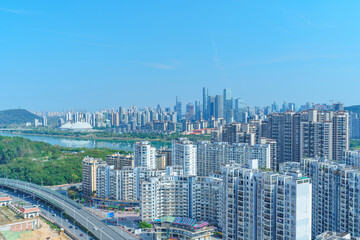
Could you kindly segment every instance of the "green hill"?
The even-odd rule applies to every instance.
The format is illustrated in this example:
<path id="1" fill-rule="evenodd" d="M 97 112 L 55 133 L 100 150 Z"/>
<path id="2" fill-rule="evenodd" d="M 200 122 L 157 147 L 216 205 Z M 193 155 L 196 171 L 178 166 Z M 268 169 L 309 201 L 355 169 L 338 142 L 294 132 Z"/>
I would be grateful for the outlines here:
<path id="1" fill-rule="evenodd" d="M 40 119 L 40 117 L 24 109 L 9 109 L 11 110 L 6 110 L 0 111 L 0 123 L 1 125 L 18 124 L 23 124 L 29 122 L 34 123 L 35 118 L 36 119 Z"/>
<path id="2" fill-rule="evenodd" d="M 352 105 L 354 106 L 350 106 L 343 108 L 346 110 L 350 112 L 352 112 L 360 114 L 360 105 Z"/>

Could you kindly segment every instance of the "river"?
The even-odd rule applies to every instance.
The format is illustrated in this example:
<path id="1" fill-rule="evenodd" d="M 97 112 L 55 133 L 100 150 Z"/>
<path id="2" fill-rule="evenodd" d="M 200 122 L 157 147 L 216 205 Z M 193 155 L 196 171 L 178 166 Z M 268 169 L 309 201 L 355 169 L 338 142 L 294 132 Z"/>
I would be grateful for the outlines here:
<path id="1" fill-rule="evenodd" d="M 81 140 L 69 138 L 61 137 L 57 137 L 42 135 L 40 135 L 16 134 L 0 131 L 0 135 L 4 136 L 15 137 L 23 137 L 29 139 L 33 141 L 39 141 L 48 143 L 52 145 L 57 145 L 65 147 L 76 148 L 108 148 L 116 150 L 133 151 L 134 141 L 118 141 L 96 140 Z M 164 147 L 171 147 L 171 143 L 163 142 L 152 142 L 151 145 L 157 148 Z"/>

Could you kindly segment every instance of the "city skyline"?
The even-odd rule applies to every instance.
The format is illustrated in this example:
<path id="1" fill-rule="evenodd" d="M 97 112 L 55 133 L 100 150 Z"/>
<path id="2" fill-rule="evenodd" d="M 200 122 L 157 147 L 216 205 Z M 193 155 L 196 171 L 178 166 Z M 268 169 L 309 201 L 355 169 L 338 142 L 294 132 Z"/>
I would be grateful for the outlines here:
<path id="1" fill-rule="evenodd" d="M 285 100 L 299 104 L 308 101 L 325 103 L 332 99 L 342 102 L 347 106 L 357 104 L 356 97 L 359 86 L 358 51 L 359 33 L 355 31 L 360 22 L 356 10 L 360 5 L 358 1 L 337 2 L 317 2 L 307 6 L 301 2 L 229 1 L 219 4 L 214 1 L 201 2 L 185 1 L 120 3 L 112 0 L 101 4 L 63 1 L 60 6 L 55 2 L 41 1 L 34 3 L 23 1 L 13 1 L 0 4 L 0 21 L 5 23 L 0 34 L 0 75 L 3 81 L 0 110 L 20 107 L 32 110 L 42 110 L 85 109 L 93 111 L 103 108 L 112 108 L 121 105 L 172 105 L 175 96 L 181 96 L 184 103 L 201 99 L 200 93 L 202 86 L 207 86 L 212 94 L 218 93 L 217 89 L 231 88 L 233 96 L 242 97 L 248 104 L 263 106 L 274 101 L 281 102 Z"/>

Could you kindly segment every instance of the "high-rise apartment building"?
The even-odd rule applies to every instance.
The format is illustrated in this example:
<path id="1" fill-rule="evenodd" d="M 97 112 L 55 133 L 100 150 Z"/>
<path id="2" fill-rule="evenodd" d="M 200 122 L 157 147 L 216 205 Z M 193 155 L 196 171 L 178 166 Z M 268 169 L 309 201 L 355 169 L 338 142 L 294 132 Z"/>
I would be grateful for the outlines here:
<path id="1" fill-rule="evenodd" d="M 262 136 L 273 139 L 277 142 L 277 160 L 278 164 L 289 161 L 295 161 L 300 162 L 301 158 L 306 157 L 317 157 L 337 160 L 341 160 L 345 152 L 349 147 L 349 116 L 347 112 L 341 111 L 336 112 L 328 111 L 321 111 L 312 109 L 297 113 L 290 111 L 282 113 L 269 114 L 267 122 L 262 123 Z"/>
<path id="2" fill-rule="evenodd" d="M 83 193 L 85 197 L 91 197 L 96 190 L 96 186 L 97 168 L 100 166 L 106 165 L 107 164 L 101 160 L 103 159 L 98 159 L 89 157 L 85 157 L 82 162 L 82 185 Z"/>
<path id="3" fill-rule="evenodd" d="M 113 165 L 115 169 L 123 169 L 123 167 L 134 167 L 134 156 L 132 155 L 126 155 L 118 153 L 114 153 L 114 154 L 106 156 L 106 163 L 109 165 Z"/>
<path id="4" fill-rule="evenodd" d="M 221 202 L 222 180 L 218 178 L 212 177 L 178 176 L 160 176 L 150 178 L 142 183 L 141 206 L 141 217 L 143 221 L 151 222 L 164 216 L 188 217 L 200 219 L 207 221 L 212 224 L 220 226 L 220 212 L 222 208 Z"/>
<path id="5" fill-rule="evenodd" d="M 136 142 L 134 145 L 134 163 L 135 167 L 143 167 L 149 169 L 156 169 L 156 148 L 152 147 L 148 141 L 142 141 L 140 142 Z"/>
<path id="6" fill-rule="evenodd" d="M 349 149 L 349 115 L 347 112 L 343 111 L 339 111 L 334 113 L 333 120 L 333 159 L 336 160 L 340 161 L 343 157 L 345 153 L 345 151 Z"/>
<path id="7" fill-rule="evenodd" d="M 186 138 L 179 138 L 181 139 L 173 140 L 172 145 L 172 165 L 178 165 L 182 167 L 184 171 L 184 175 L 196 175 L 197 168 L 196 163 L 197 163 L 196 158 L 196 153 L 197 151 L 196 146 L 193 142 Z"/>
<path id="8" fill-rule="evenodd" d="M 360 229 L 359 225 L 360 221 L 360 170 L 334 162 L 329 162 L 324 159 L 316 159 L 304 158 L 301 165 L 303 174 L 311 178 L 313 184 L 312 197 L 312 233 L 314 237 L 326 231 L 345 232 L 351 233 L 352 236 L 356 237 L 360 237 Z"/>
<path id="9" fill-rule="evenodd" d="M 114 166 L 112 165 L 102 164 L 98 166 L 96 170 L 96 196 L 97 198 L 106 199 L 110 198 L 111 193 L 110 188 L 110 184 L 114 181 L 110 181 L 113 179 L 110 179 L 110 174 L 113 174 Z"/>
<path id="10" fill-rule="evenodd" d="M 259 170 L 257 164 L 257 160 L 250 160 L 248 166 L 231 165 L 223 167 L 223 210 L 222 219 L 223 235 L 225 240 L 252 239 L 263 239 L 267 240 L 276 239 L 311 239 L 311 184 L 310 179 L 296 175 L 282 175 L 272 172 L 264 172 Z"/>
<path id="11" fill-rule="evenodd" d="M 256 144 L 252 146 L 248 144 L 244 143 L 239 143 L 229 144 L 225 142 L 218 142 L 212 143 L 208 141 L 198 141 L 197 144 L 197 176 L 210 176 L 211 174 L 220 173 L 222 165 L 235 163 L 237 164 L 244 165 L 248 163 L 248 159 L 258 159 L 259 167 L 264 168 L 270 169 L 272 160 L 271 159 L 271 145 L 266 145 Z"/>
<path id="12" fill-rule="evenodd" d="M 347 151 L 345 151 L 345 153 L 344 158 L 340 161 L 339 162 L 343 163 L 349 166 L 360 169 L 360 151 L 358 150 L 351 151 L 349 150 Z"/>

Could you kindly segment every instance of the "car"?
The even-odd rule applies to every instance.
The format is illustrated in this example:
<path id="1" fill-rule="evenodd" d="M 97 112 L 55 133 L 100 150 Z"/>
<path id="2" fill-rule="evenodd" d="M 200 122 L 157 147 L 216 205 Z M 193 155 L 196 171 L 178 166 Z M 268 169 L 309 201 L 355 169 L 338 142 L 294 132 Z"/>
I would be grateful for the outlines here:
<path id="1" fill-rule="evenodd" d="M 80 228 L 76 227 L 74 228 L 77 230 Z"/>
<path id="2" fill-rule="evenodd" d="M 69 228 L 73 228 L 72 224 L 71 226 L 70 224 Z"/>
<path id="3" fill-rule="evenodd" d="M 84 234 L 82 233 L 80 233 L 81 238 Z"/>
<path id="4" fill-rule="evenodd" d="M 66 222 L 68 222 L 68 219 L 65 219 Z"/>
<path id="5" fill-rule="evenodd" d="M 97 230 L 99 230 L 95 227 L 92 229 Z"/>

